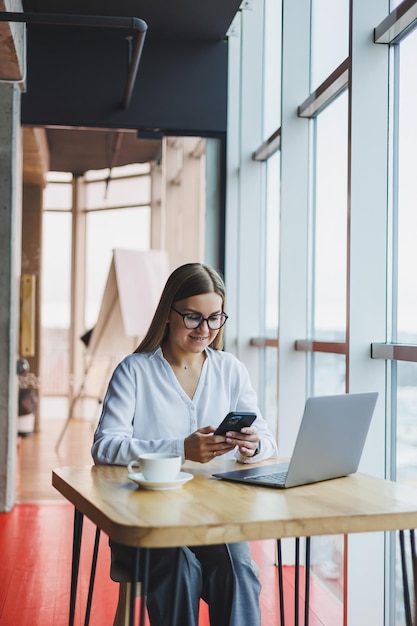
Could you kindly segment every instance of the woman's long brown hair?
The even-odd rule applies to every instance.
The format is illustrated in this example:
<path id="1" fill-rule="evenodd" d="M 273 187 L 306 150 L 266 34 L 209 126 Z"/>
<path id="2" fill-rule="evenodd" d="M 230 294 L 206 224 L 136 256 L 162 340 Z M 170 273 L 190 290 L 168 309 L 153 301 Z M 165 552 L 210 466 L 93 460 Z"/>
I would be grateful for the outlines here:
<path id="1" fill-rule="evenodd" d="M 216 293 L 222 297 L 222 311 L 225 307 L 225 287 L 221 276 L 211 267 L 198 263 L 189 263 L 179 267 L 169 276 L 162 293 L 154 315 L 146 335 L 134 352 L 137 353 L 152 352 L 163 343 L 169 332 L 169 326 L 167 322 L 172 306 L 178 301 L 197 295 L 208 293 Z M 214 349 L 223 349 L 223 329 L 222 327 L 210 345 Z"/>

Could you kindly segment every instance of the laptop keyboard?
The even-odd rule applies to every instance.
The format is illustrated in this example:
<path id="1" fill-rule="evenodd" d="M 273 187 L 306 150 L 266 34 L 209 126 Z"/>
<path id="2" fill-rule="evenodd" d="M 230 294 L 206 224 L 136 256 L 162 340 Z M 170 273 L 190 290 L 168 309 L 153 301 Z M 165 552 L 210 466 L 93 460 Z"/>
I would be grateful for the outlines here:
<path id="1" fill-rule="evenodd" d="M 284 485 L 285 483 L 288 472 L 284 470 L 284 472 L 269 473 L 269 474 L 246 477 L 246 479 L 253 481 L 259 481 L 265 483 L 280 484 Z"/>

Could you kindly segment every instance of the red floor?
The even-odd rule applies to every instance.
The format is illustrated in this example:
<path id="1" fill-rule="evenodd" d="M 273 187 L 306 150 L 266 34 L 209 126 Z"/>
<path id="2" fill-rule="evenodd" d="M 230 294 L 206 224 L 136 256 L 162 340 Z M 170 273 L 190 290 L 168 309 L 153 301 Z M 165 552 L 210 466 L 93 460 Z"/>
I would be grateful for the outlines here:
<path id="1" fill-rule="evenodd" d="M 70 504 L 58 503 L 18 504 L 11 513 L 0 513 L 0 626 L 67 626 L 68 618 L 73 520 L 73 510 Z M 262 626 L 271 626 L 279 623 L 279 604 L 277 582 L 277 569 L 274 565 L 275 555 L 275 541 L 258 541 L 252 543 L 253 556 L 261 570 L 262 592 L 261 596 Z M 117 603 L 118 587 L 109 577 L 109 551 L 106 537 L 102 534 L 97 567 L 97 574 L 90 621 L 90 626 L 112 626 L 115 609 Z M 309 626 L 342 626 L 342 611 L 340 605 L 312 578 Z M 85 601 L 88 591 L 89 573 L 95 530 L 89 521 L 85 519 L 80 570 L 79 592 L 76 610 L 75 626 L 83 626 Z M 286 625 L 293 626 L 293 568 L 285 567 L 285 603 Z M 206 605 L 202 605 L 200 626 L 208 626 Z M 299 616 L 303 616 L 302 605 Z M 300 617 L 300 626 L 304 618 Z"/>

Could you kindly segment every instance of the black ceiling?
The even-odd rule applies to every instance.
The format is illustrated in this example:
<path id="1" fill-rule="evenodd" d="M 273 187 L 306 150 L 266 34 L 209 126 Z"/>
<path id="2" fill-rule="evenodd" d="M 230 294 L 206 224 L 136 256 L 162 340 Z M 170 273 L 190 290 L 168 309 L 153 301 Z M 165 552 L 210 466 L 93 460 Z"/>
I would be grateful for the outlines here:
<path id="1" fill-rule="evenodd" d="M 148 25 L 150 35 L 160 38 L 174 39 L 217 40 L 223 39 L 240 5 L 242 0 L 177 0 L 173 2 L 169 0 L 23 0 L 23 7 L 25 12 L 67 14 L 136 17 L 145 21 Z"/>
<path id="2" fill-rule="evenodd" d="M 50 170 L 81 173 L 87 170 L 152 160 L 159 157 L 161 140 L 144 138 L 144 132 L 157 130 L 167 134 L 220 135 L 225 133 L 227 118 L 227 31 L 239 7 L 241 0 L 178 0 L 174 3 L 169 0 L 23 0 L 24 13 L 135 17 L 145 21 L 148 27 L 130 104 L 125 111 L 120 106 L 129 68 L 127 37 L 136 33 L 119 29 L 73 26 L 28 24 L 27 61 L 27 91 L 22 97 L 22 125 L 46 127 L 51 157 Z"/>

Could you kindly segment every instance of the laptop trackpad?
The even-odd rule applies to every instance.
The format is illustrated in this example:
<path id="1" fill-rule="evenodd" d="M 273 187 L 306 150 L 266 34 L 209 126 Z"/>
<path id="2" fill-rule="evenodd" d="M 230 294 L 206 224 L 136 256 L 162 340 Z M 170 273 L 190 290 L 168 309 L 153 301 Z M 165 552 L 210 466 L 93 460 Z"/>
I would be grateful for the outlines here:
<path id="1" fill-rule="evenodd" d="M 260 483 L 275 482 L 275 480 L 270 481 L 269 477 L 277 474 L 281 475 L 282 474 L 286 475 L 288 470 L 289 463 L 278 463 L 272 465 L 250 468 L 247 469 L 214 474 L 213 477 L 229 480 L 236 480 L 240 482 L 249 481 L 255 481 Z M 282 478 L 278 480 L 281 482 Z"/>

